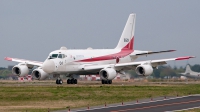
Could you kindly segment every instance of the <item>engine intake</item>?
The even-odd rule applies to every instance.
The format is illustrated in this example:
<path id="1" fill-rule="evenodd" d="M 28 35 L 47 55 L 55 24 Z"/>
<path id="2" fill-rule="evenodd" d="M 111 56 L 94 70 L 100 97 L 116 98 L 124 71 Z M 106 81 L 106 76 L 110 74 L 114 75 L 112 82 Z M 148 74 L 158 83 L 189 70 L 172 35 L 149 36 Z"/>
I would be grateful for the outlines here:
<path id="1" fill-rule="evenodd" d="M 106 80 L 110 80 L 114 79 L 117 75 L 117 73 L 115 69 L 111 68 L 106 68 L 104 69 L 103 69 L 99 72 L 101 79 Z"/>
<path id="2" fill-rule="evenodd" d="M 33 70 L 31 75 L 32 75 L 34 79 L 39 80 L 43 80 L 47 78 L 48 76 L 49 75 L 40 68 L 36 68 L 38 69 Z"/>
<path id="3" fill-rule="evenodd" d="M 29 72 L 29 70 L 27 66 L 26 65 L 26 64 L 21 63 L 17 65 L 12 68 L 12 72 L 13 74 L 18 76 L 21 77 L 22 77 L 28 74 Z"/>
<path id="4" fill-rule="evenodd" d="M 151 65 L 140 65 L 136 67 L 136 70 L 135 70 L 138 75 L 148 76 L 152 74 L 153 73 L 153 69 Z"/>

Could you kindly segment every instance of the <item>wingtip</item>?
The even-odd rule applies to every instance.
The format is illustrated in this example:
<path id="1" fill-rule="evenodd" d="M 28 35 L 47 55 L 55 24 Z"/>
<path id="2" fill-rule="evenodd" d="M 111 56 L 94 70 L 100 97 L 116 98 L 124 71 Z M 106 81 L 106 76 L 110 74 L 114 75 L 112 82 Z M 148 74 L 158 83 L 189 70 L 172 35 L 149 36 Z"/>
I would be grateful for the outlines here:
<path id="1" fill-rule="evenodd" d="M 12 61 L 12 58 L 8 57 L 5 57 L 4 60 L 11 61 Z"/>
<path id="2" fill-rule="evenodd" d="M 192 58 L 195 58 L 195 56 L 187 56 L 183 57 L 179 57 L 175 59 L 177 60 L 184 60 Z"/>
<path id="3" fill-rule="evenodd" d="M 190 58 L 196 58 L 196 56 L 190 56 Z"/>
<path id="4" fill-rule="evenodd" d="M 175 50 L 168 50 L 171 52 L 177 51 Z"/>

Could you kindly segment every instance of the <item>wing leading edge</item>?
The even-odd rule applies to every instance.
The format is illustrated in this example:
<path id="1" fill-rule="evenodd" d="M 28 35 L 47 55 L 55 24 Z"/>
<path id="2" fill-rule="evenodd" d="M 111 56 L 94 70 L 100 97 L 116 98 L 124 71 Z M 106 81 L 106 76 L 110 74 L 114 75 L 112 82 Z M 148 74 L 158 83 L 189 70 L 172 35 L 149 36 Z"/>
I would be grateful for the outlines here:
<path id="1" fill-rule="evenodd" d="M 8 61 L 12 61 L 22 63 L 24 63 L 28 65 L 38 66 L 42 66 L 43 62 L 35 61 L 28 60 L 15 58 L 7 57 L 3 58 Z"/>
<path id="2" fill-rule="evenodd" d="M 175 50 L 165 50 L 161 51 L 141 51 L 141 53 L 137 53 L 130 56 L 136 56 L 134 55 L 139 56 L 148 55 L 155 54 L 164 53 L 177 51 Z"/>

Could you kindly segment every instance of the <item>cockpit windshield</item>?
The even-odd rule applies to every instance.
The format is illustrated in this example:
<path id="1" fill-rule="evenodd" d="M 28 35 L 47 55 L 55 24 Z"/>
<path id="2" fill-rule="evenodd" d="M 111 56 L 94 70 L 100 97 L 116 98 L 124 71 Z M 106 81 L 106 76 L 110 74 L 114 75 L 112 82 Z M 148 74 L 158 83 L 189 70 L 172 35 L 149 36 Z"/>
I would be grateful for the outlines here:
<path id="1" fill-rule="evenodd" d="M 61 59 L 66 57 L 68 57 L 63 54 L 51 54 L 49 57 L 49 59 L 61 58 Z"/>
<path id="2" fill-rule="evenodd" d="M 59 53 L 58 58 L 62 58 L 62 54 L 60 54 Z"/>
<path id="3" fill-rule="evenodd" d="M 53 54 L 52 53 L 51 58 L 57 58 L 58 54 Z"/>

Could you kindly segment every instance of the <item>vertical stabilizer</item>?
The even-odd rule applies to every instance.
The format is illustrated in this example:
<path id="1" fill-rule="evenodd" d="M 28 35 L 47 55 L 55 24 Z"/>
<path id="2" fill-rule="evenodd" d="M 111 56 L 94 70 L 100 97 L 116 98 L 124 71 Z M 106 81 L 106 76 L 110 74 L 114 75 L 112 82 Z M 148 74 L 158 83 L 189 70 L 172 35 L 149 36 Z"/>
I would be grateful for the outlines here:
<path id="1" fill-rule="evenodd" d="M 123 31 L 120 39 L 116 48 L 114 49 L 124 49 L 133 50 L 134 37 L 135 27 L 136 14 L 130 14 L 127 21 Z"/>
<path id="2" fill-rule="evenodd" d="M 192 72 L 192 71 L 189 65 L 188 66 L 187 64 L 185 73 L 189 73 Z"/>

